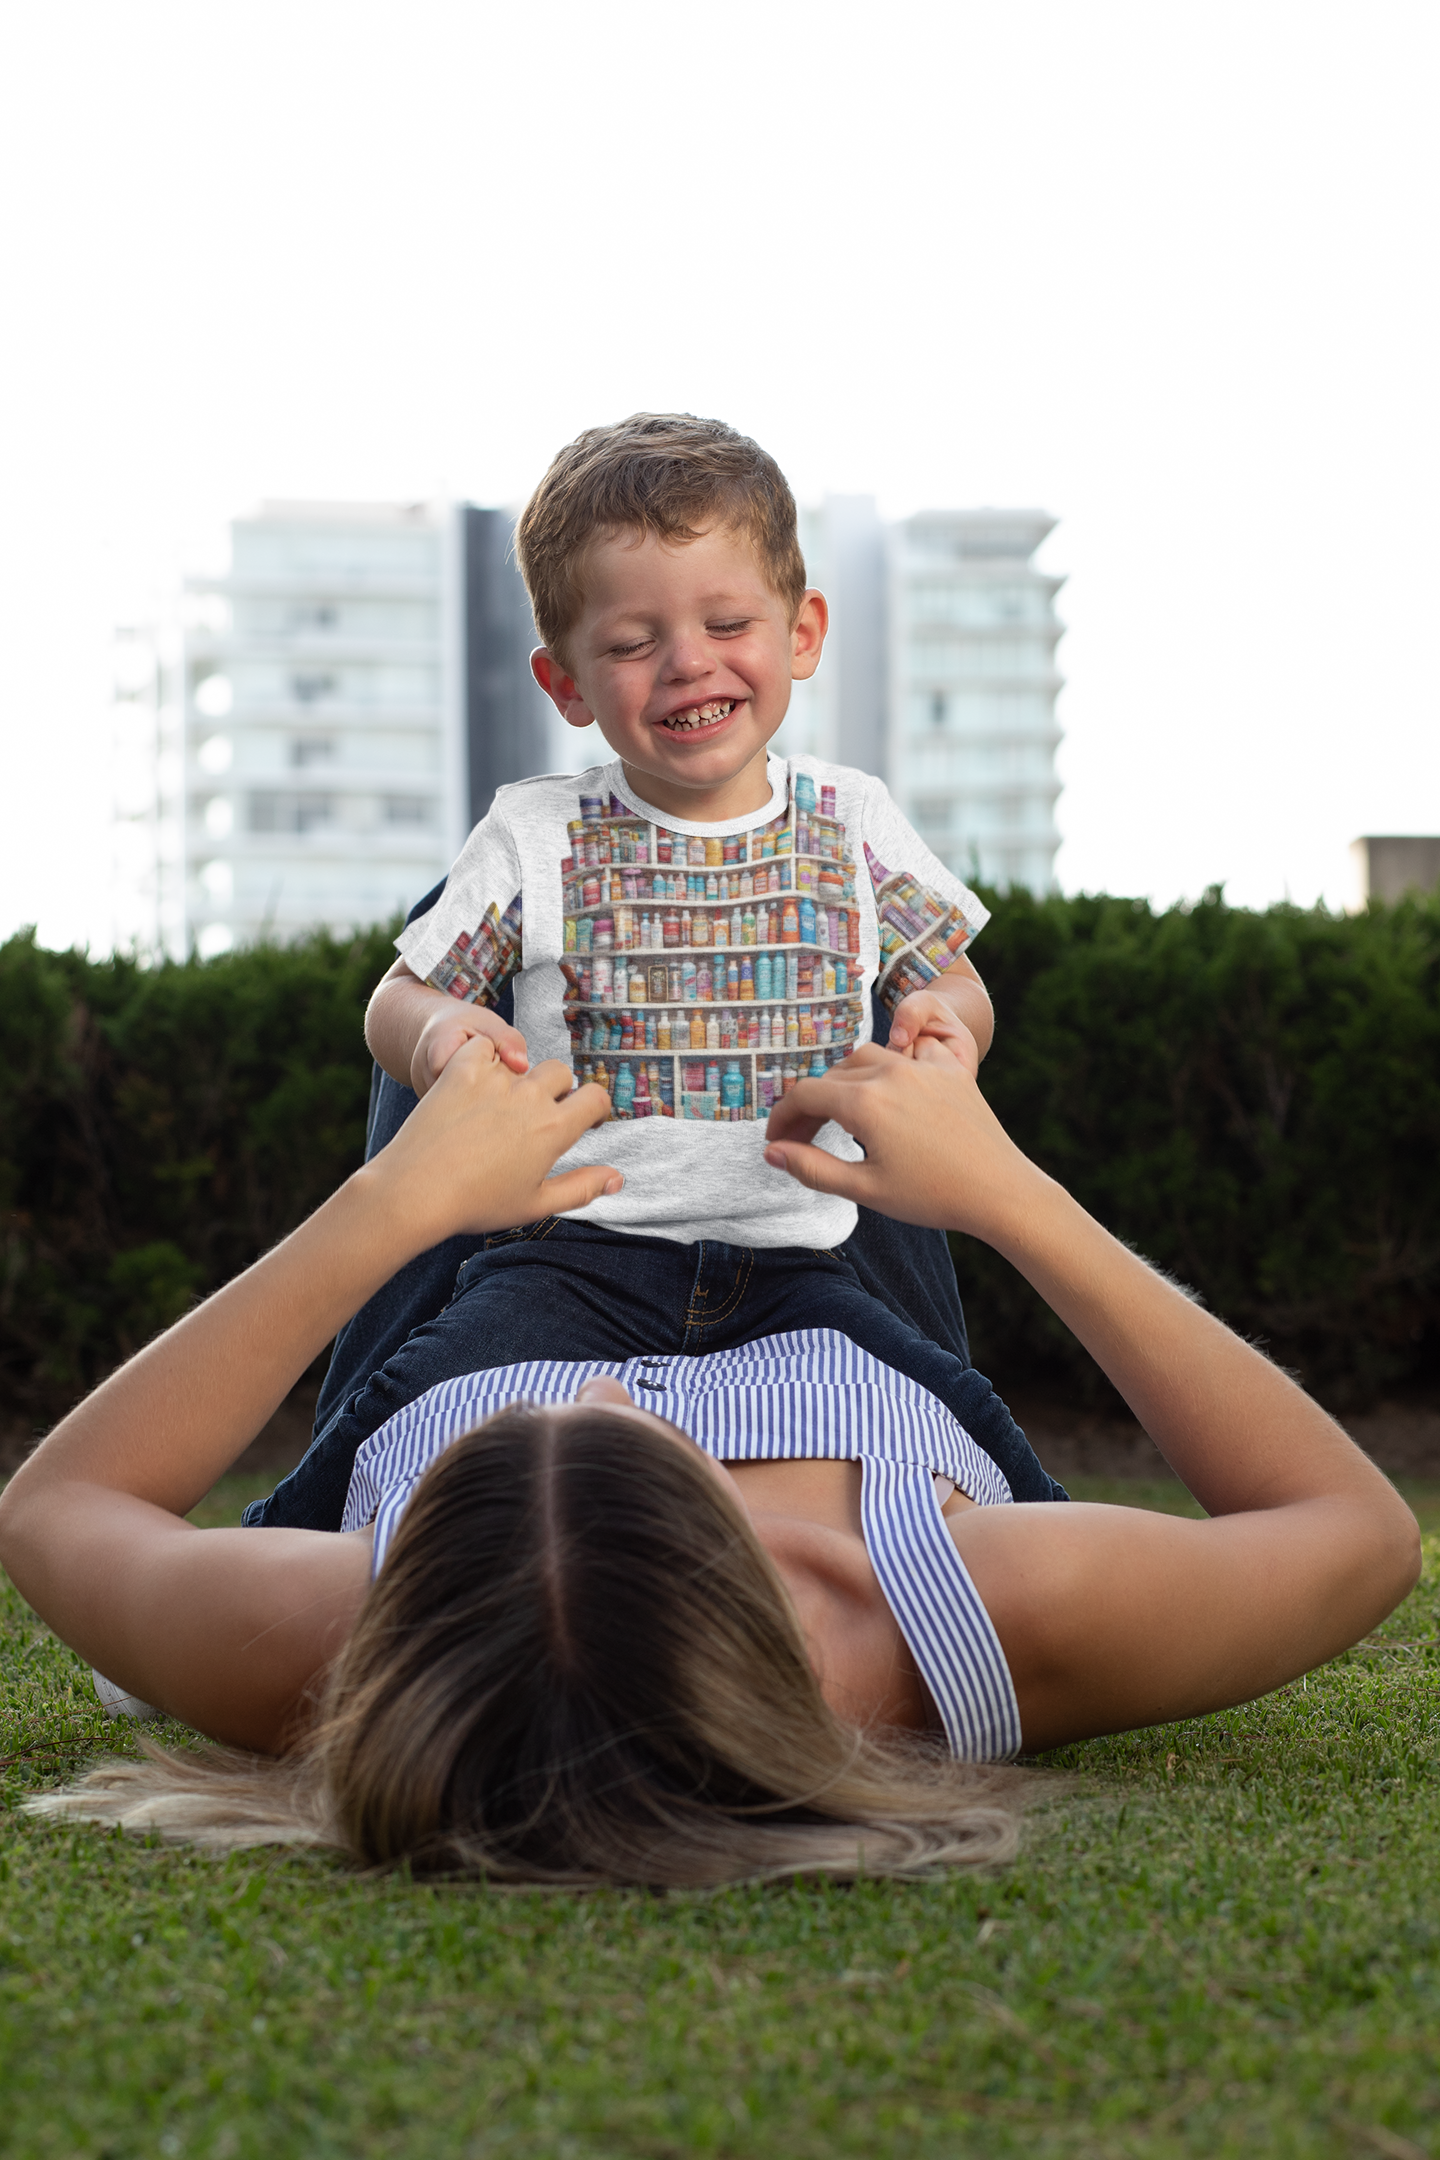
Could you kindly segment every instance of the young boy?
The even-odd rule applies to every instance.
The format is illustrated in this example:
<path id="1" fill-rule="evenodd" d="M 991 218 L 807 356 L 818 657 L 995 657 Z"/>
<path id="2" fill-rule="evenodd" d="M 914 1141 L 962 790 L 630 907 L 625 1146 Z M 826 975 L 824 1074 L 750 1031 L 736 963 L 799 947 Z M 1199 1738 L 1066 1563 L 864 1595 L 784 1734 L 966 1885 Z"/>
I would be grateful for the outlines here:
<path id="1" fill-rule="evenodd" d="M 965 952 L 988 912 L 912 832 L 879 780 L 842 766 L 769 754 L 795 681 L 814 674 L 827 630 L 826 601 L 806 584 L 792 495 L 772 458 L 721 422 L 643 415 L 584 434 L 558 455 L 521 517 L 516 546 L 543 643 L 531 665 L 568 724 L 598 727 L 614 758 L 577 776 L 547 776 L 503 788 L 455 863 L 440 899 L 398 938 L 401 957 L 373 994 L 365 1032 L 380 1068 L 422 1095 L 468 1036 L 485 1033 L 514 1070 L 556 1056 L 610 1092 L 614 1114 L 564 1160 L 615 1164 L 624 1187 L 577 1213 L 491 1237 L 459 1267 L 451 1302 L 337 1410 L 324 1431 L 336 1487 L 361 1439 L 425 1388 L 465 1372 L 553 1357 L 649 1358 L 650 1383 L 662 1388 L 666 1360 L 796 1329 L 832 1327 L 941 1396 L 1000 1462 L 1020 1498 L 1056 1492 L 985 1381 L 878 1300 L 840 1248 L 856 1228 L 854 1204 L 804 1188 L 764 1162 L 766 1115 L 778 1096 L 871 1037 L 872 989 L 890 1016 L 889 1046 L 904 1055 L 931 1035 L 976 1072 L 993 1033 L 989 999 Z M 830 1124 L 817 1143 L 854 1160 L 856 1145 Z M 299 1519 L 268 1502 L 261 1520 Z"/>

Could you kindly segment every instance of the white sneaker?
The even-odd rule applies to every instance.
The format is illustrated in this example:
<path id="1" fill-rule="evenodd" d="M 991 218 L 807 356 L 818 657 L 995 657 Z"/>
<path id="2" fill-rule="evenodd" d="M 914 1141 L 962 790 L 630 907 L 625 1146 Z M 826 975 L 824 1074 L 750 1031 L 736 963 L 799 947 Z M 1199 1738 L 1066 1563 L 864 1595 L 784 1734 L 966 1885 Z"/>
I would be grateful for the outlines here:
<path id="1" fill-rule="evenodd" d="M 156 1707 L 125 1691 L 109 1680 L 96 1669 L 92 1668 L 92 1677 L 96 1693 L 107 1716 L 111 1718 L 129 1717 L 141 1721 L 153 1720 L 163 1715 Z"/>

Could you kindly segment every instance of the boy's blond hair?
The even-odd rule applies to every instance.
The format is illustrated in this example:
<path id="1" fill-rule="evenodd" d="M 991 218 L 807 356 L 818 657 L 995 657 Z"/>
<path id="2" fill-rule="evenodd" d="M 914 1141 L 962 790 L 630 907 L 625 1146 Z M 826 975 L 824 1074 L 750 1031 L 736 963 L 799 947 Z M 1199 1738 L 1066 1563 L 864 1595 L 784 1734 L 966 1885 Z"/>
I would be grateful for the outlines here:
<path id="1" fill-rule="evenodd" d="M 754 545 L 764 576 L 795 620 L 806 586 L 805 565 L 798 540 L 795 500 L 776 462 L 755 443 L 721 421 L 684 414 L 635 414 L 613 425 L 588 429 L 558 453 L 521 515 L 516 534 L 517 557 L 543 644 L 565 665 L 564 642 L 584 607 L 583 562 L 587 548 L 598 537 L 625 532 L 683 543 L 716 525 L 743 531 Z"/>

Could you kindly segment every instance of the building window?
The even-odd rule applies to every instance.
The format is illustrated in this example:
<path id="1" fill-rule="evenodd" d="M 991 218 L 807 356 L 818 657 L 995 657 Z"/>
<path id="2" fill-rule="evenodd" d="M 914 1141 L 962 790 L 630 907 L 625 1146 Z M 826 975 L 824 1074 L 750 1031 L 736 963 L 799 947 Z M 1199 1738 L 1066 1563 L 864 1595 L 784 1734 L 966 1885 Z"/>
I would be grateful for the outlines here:
<path id="1" fill-rule="evenodd" d="M 294 793 L 286 791 L 253 792 L 249 801 L 249 823 L 251 832 L 301 834 L 325 828 L 334 821 L 334 800 L 328 795 Z"/>
<path id="2" fill-rule="evenodd" d="M 326 763 L 334 758 L 336 745 L 332 736 L 300 736 L 292 739 L 289 747 L 291 765 L 297 767 L 308 767 Z"/>
<path id="3" fill-rule="evenodd" d="M 339 619 L 337 606 L 329 602 L 296 603 L 289 611 L 289 627 L 293 630 L 329 630 L 335 627 Z"/>
<path id="4" fill-rule="evenodd" d="M 938 726 L 945 723 L 947 712 L 947 701 L 944 691 L 936 690 L 931 693 L 930 708 L 931 723 Z"/>
<path id="5" fill-rule="evenodd" d="M 914 802 L 913 811 L 917 831 L 925 838 L 948 833 L 951 825 L 953 806 L 952 800 L 947 797 L 921 797 Z"/>
<path id="6" fill-rule="evenodd" d="M 430 804 L 424 796 L 390 795 L 383 799 L 383 820 L 388 826 L 417 828 L 427 826 L 430 821 Z"/>
<path id="7" fill-rule="evenodd" d="M 291 678 L 291 692 L 296 701 L 303 704 L 311 704 L 333 696 L 338 688 L 337 678 L 333 674 L 313 672 L 295 672 Z"/>

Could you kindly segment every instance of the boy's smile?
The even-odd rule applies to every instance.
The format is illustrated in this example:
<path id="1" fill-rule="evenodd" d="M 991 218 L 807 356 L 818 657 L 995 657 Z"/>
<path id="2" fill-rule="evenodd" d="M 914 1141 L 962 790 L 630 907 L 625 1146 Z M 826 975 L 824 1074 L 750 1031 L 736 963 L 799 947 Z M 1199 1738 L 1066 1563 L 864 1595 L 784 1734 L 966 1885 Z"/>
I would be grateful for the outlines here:
<path id="1" fill-rule="evenodd" d="M 815 672 L 827 624 L 826 604 L 819 592 L 807 592 L 792 626 L 784 602 L 769 588 L 749 537 L 741 530 L 715 527 L 684 543 L 625 533 L 597 541 L 585 555 L 583 609 L 566 641 L 569 667 L 543 648 L 531 660 L 537 678 L 572 726 L 595 723 L 621 760 L 628 786 L 657 809 L 691 822 L 720 822 L 764 807 L 770 799 L 765 753 L 788 708 L 791 681 Z"/>

